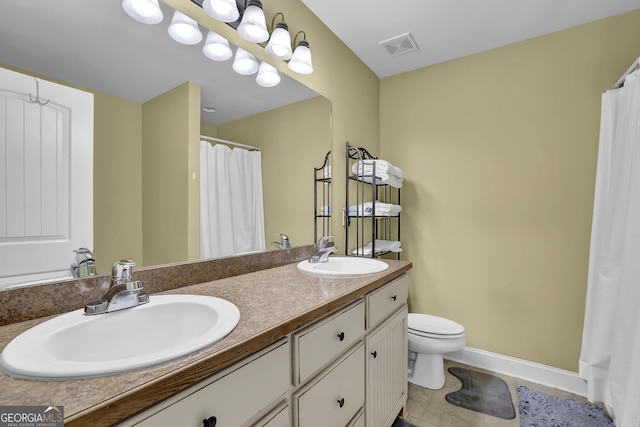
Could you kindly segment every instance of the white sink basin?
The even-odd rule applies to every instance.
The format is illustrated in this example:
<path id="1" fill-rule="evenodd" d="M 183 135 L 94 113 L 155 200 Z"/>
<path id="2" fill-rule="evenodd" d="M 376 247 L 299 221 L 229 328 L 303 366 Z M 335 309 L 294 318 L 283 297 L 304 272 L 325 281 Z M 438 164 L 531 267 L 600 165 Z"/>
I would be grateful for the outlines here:
<path id="1" fill-rule="evenodd" d="M 0 354 L 0 367 L 10 376 L 43 380 L 95 377 L 128 371 L 146 367 L 186 355 L 219 341 L 231 332 L 239 322 L 240 312 L 233 303 L 220 298 L 194 295 L 151 295 L 149 303 L 135 307 L 105 314 L 89 316 L 81 309 L 53 318 L 26 331 L 12 340 Z"/>
<path id="2" fill-rule="evenodd" d="M 297 266 L 299 270 L 312 274 L 332 276 L 339 276 L 362 275 L 376 273 L 383 271 L 389 268 L 388 264 L 382 261 L 373 258 L 353 257 L 346 257 L 330 256 L 327 262 L 319 263 L 311 263 L 307 260 L 299 262 Z"/>

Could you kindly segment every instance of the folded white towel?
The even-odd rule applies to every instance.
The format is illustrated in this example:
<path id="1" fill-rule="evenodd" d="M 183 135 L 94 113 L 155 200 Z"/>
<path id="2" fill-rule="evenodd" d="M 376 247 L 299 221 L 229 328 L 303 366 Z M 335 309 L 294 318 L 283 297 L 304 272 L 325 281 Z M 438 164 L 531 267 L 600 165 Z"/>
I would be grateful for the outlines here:
<path id="1" fill-rule="evenodd" d="M 392 175 L 384 173 L 379 173 L 375 172 L 377 176 L 375 180 L 375 184 L 378 185 L 385 184 L 395 188 L 402 188 L 403 184 L 403 181 Z M 360 176 L 359 180 L 372 184 L 374 183 L 374 176 Z"/>
<path id="2" fill-rule="evenodd" d="M 399 168 L 384 160 L 375 159 L 377 160 L 359 160 L 354 163 L 352 167 L 352 172 L 359 176 L 373 175 L 373 167 L 375 164 L 375 172 L 376 176 L 380 176 L 381 173 L 385 173 L 393 176 L 402 181 L 404 177 L 403 171 Z"/>
<path id="3" fill-rule="evenodd" d="M 401 243 L 400 241 L 379 240 L 377 238 L 375 241 L 375 253 L 388 252 L 402 252 Z M 361 248 L 357 249 L 351 252 L 356 255 L 371 255 L 373 251 L 373 246 L 371 242 Z"/>
<path id="4" fill-rule="evenodd" d="M 389 204 L 380 202 L 375 202 L 375 208 L 373 202 L 365 202 L 358 205 L 353 205 L 349 207 L 348 212 L 348 216 L 370 216 L 374 214 L 374 208 L 375 210 L 375 216 L 397 216 L 401 212 L 402 208 L 400 205 Z"/>

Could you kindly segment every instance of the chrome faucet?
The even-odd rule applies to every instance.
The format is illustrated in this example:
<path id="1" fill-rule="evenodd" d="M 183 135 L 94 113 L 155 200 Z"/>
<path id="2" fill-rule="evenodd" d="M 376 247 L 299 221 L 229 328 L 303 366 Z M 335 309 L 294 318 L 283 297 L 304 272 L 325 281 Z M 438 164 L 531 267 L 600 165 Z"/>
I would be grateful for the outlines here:
<path id="1" fill-rule="evenodd" d="M 110 287 L 103 296 L 101 301 L 91 303 L 85 306 L 85 314 L 90 315 L 102 314 L 132 307 L 149 302 L 149 295 L 139 293 L 144 287 L 142 281 L 133 281 L 132 274 L 133 267 L 137 264 L 132 260 L 120 260 L 113 265 Z"/>
<path id="2" fill-rule="evenodd" d="M 288 236 L 284 234 L 280 234 L 281 241 L 280 243 L 276 242 L 271 242 L 271 245 L 277 248 L 282 249 L 291 248 Z"/>
<path id="3" fill-rule="evenodd" d="M 309 263 L 320 263 L 327 262 L 329 255 L 337 250 L 334 244 L 329 245 L 330 241 L 334 236 L 323 236 L 318 242 L 315 246 L 316 253 L 309 258 Z"/>
<path id="4" fill-rule="evenodd" d="M 83 247 L 73 251 L 76 253 L 76 262 L 71 265 L 70 270 L 74 278 L 80 278 L 85 277 L 92 276 L 97 274 L 95 264 L 95 259 L 92 252 L 88 249 Z"/>

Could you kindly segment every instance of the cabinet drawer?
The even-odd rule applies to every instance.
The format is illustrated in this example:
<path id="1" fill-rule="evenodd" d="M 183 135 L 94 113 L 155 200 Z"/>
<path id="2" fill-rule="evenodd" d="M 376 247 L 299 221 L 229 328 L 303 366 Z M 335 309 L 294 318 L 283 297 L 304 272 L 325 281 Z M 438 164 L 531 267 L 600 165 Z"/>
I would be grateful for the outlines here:
<path id="1" fill-rule="evenodd" d="M 203 426 L 203 420 L 215 415 L 218 426 L 239 426 L 246 422 L 290 389 L 290 359 L 289 342 L 287 341 L 247 363 L 240 362 L 237 368 L 225 374 L 215 381 L 190 393 L 164 409 L 145 419 L 138 426 L 158 427 L 162 426 L 173 427 L 178 426 L 192 427 Z"/>
<path id="2" fill-rule="evenodd" d="M 364 346 L 361 344 L 355 349 L 343 360 L 329 371 L 315 383 L 306 388 L 302 393 L 293 398 L 297 401 L 298 409 L 297 414 L 299 427 L 339 427 L 346 426 L 364 404 Z"/>
<path id="3" fill-rule="evenodd" d="M 252 423 L 252 427 L 290 427 L 289 406 L 287 405 L 280 405 L 266 416 L 256 423 Z"/>
<path id="4" fill-rule="evenodd" d="M 297 384 L 303 383 L 322 368 L 328 364 L 336 357 L 350 347 L 364 335 L 364 302 L 361 301 L 336 314 L 323 319 L 294 336 L 294 345 L 296 349 L 296 368 L 293 373 Z"/>
<path id="5" fill-rule="evenodd" d="M 405 274 L 366 296 L 367 308 L 367 330 L 371 330 L 387 317 L 403 305 L 407 303 L 408 295 L 408 276 Z"/>

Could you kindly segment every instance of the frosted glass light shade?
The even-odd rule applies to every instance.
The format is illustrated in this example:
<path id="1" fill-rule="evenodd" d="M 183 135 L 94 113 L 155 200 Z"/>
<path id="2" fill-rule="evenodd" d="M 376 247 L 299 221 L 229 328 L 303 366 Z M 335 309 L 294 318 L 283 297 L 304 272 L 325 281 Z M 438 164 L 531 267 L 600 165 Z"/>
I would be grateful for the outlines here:
<path id="1" fill-rule="evenodd" d="M 267 41 L 269 39 L 269 35 L 261 2 L 258 0 L 250 0 L 248 5 L 244 12 L 241 22 L 237 29 L 238 34 L 244 39 L 251 42 L 259 43 Z"/>
<path id="2" fill-rule="evenodd" d="M 184 44 L 191 45 L 199 43 L 202 39 L 202 35 L 196 21 L 181 12 L 176 10 L 171 23 L 168 29 L 169 34 L 174 40 Z"/>
<path id="3" fill-rule="evenodd" d="M 275 86 L 280 83 L 281 78 L 277 70 L 272 66 L 266 62 L 262 62 L 259 67 L 258 76 L 257 74 L 256 80 L 257 84 L 263 87 L 271 87 Z"/>
<path id="4" fill-rule="evenodd" d="M 202 4 L 203 10 L 210 16 L 222 22 L 235 22 L 239 17 L 239 11 L 235 0 L 204 0 Z"/>
<path id="5" fill-rule="evenodd" d="M 232 66 L 233 70 L 237 73 L 243 75 L 251 75 L 257 72 L 259 67 L 259 64 L 255 56 L 251 54 L 242 48 L 238 47 L 236 51 L 234 62 Z"/>
<path id="6" fill-rule="evenodd" d="M 157 0 L 123 0 L 122 5 L 125 12 L 136 21 L 147 24 L 155 24 L 160 23 L 163 19 L 163 14 L 160 8 Z"/>
<path id="7" fill-rule="evenodd" d="M 297 73 L 302 74 L 309 74 L 313 72 L 313 68 L 311 58 L 311 53 L 309 47 L 309 43 L 304 40 L 298 43 L 298 45 L 293 53 L 292 57 L 288 64 L 288 68 Z"/>
<path id="8" fill-rule="evenodd" d="M 272 33 L 268 43 L 265 49 L 268 54 L 274 58 L 283 60 L 287 60 L 292 57 L 291 42 L 291 37 L 286 23 L 280 22 L 276 26 Z"/>
<path id="9" fill-rule="evenodd" d="M 229 59 L 233 54 L 229 44 L 228 40 L 213 31 L 209 31 L 207 37 L 205 44 L 203 47 L 203 54 L 208 58 L 215 61 L 224 61 Z"/>

